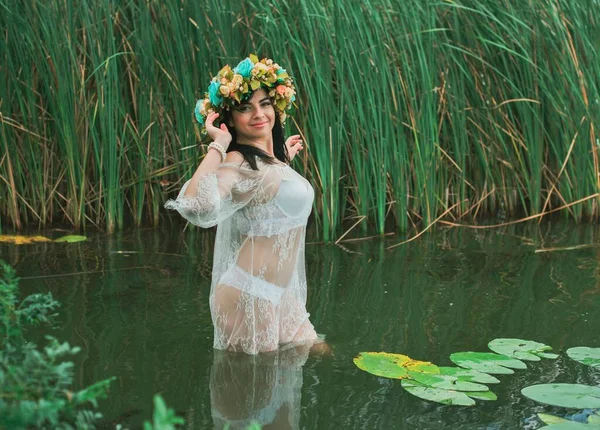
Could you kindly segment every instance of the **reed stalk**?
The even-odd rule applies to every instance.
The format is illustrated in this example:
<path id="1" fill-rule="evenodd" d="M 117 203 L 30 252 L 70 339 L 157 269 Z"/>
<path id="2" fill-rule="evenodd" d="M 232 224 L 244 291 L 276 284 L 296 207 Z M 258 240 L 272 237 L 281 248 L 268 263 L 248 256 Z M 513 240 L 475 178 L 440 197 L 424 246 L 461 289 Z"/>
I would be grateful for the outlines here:
<path id="1" fill-rule="evenodd" d="M 114 231 L 128 225 L 159 224 L 163 217 L 162 205 L 191 174 L 203 155 L 191 111 L 212 77 L 225 63 L 234 64 L 250 52 L 276 59 L 297 79 L 297 115 L 287 124 L 287 133 L 302 132 L 308 149 L 293 165 L 316 186 L 315 218 L 322 241 L 334 241 L 352 227 L 354 236 L 402 232 L 419 225 L 422 230 L 446 210 L 449 221 L 480 223 L 490 216 L 518 217 L 538 215 L 564 205 L 563 215 L 577 221 L 599 219 L 598 198 L 583 200 L 600 191 L 599 128 L 600 120 L 600 23 L 591 11 L 600 1 L 528 0 L 522 2 L 473 0 L 405 2 L 398 0 L 371 0 L 360 2 L 301 0 L 176 2 L 88 0 L 30 1 L 0 0 L 0 223 L 11 228 L 66 223 L 80 229 L 90 225 Z"/>

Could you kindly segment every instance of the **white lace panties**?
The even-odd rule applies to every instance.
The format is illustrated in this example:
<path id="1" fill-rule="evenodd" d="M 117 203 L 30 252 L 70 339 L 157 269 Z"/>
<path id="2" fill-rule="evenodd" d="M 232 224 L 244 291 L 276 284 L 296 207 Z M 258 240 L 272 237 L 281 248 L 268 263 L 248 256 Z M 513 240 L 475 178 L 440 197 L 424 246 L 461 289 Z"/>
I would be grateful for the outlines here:
<path id="1" fill-rule="evenodd" d="M 220 279 L 219 284 L 225 284 L 236 288 L 246 293 L 269 301 L 276 306 L 280 303 L 282 297 L 286 290 L 286 288 L 281 287 L 266 281 L 247 272 L 238 266 L 234 265 L 226 271 Z"/>

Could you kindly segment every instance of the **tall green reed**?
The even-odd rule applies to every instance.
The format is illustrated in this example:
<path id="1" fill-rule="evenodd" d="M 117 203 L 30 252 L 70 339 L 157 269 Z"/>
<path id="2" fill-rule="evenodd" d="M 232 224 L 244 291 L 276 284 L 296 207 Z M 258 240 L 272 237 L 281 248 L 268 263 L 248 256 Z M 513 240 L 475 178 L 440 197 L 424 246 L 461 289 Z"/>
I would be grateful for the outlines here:
<path id="1" fill-rule="evenodd" d="M 212 77 L 226 63 L 234 64 L 250 52 L 274 58 L 296 77 L 298 89 L 297 114 L 287 127 L 287 133 L 302 132 L 309 151 L 293 164 L 316 185 L 315 217 L 322 240 L 332 241 L 349 232 L 354 235 L 381 234 L 429 225 L 443 212 L 460 222 L 477 222 L 489 215 L 536 215 L 595 194 L 599 191 L 598 128 L 599 120 L 599 23 L 586 5 L 560 0 L 512 2 L 426 0 L 416 5 L 396 0 L 370 0 L 364 3 L 303 0 L 177 2 L 88 0 L 32 1 L 0 0 L 0 28 L 6 29 L 0 42 L 0 223 L 17 227 L 65 222 L 79 229 L 91 224 L 113 231 L 129 223 L 159 225 L 162 203 L 189 177 L 202 157 L 191 111 Z M 575 220 L 599 217 L 597 197 L 562 211 Z"/>

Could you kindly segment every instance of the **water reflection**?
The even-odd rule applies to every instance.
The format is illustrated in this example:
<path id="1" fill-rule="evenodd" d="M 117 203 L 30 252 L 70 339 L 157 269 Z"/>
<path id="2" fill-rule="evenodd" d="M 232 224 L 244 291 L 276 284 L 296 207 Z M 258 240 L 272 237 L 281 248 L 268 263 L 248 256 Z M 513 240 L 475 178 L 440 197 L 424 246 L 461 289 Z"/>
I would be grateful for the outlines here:
<path id="1" fill-rule="evenodd" d="M 298 345 L 285 348 L 277 352 L 260 354 L 252 356 L 246 354 L 215 350 L 210 376 L 210 389 L 211 411 L 214 428 L 245 429 L 253 424 L 258 424 L 263 429 L 298 429 L 300 425 L 301 392 L 303 377 L 302 368 L 308 357 L 310 345 Z"/>

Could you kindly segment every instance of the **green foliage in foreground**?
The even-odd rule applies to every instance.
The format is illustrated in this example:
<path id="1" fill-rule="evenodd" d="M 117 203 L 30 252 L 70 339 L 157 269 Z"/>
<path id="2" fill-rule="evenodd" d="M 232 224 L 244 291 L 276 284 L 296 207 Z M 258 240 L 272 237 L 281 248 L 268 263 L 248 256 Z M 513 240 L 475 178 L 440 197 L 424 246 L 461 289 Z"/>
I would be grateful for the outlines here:
<path id="1" fill-rule="evenodd" d="M 12 268 L 0 260 L 0 429 L 48 428 L 55 429 L 95 429 L 95 423 L 103 416 L 94 410 L 98 407 L 97 401 L 106 397 L 110 383 L 114 378 L 105 379 L 76 392 L 72 391 L 74 363 L 65 360 L 79 352 L 80 348 L 71 346 L 67 343 L 61 343 L 53 337 L 46 335 L 46 345 L 41 348 L 26 339 L 24 328 L 41 324 L 53 325 L 59 303 L 53 299 L 51 294 L 33 294 L 20 301 L 18 297 L 18 280 Z M 168 408 L 160 395 L 155 395 L 154 400 L 154 410 L 153 421 L 144 423 L 144 430 L 173 430 L 175 425 L 184 423 L 183 419 L 175 415 L 172 409 Z"/>
<path id="2" fill-rule="evenodd" d="M 144 430 L 174 430 L 177 424 L 184 424 L 185 422 L 183 418 L 176 416 L 175 412 L 170 408 L 167 407 L 163 399 L 160 395 L 154 395 L 154 410 L 152 422 L 148 421 L 144 421 Z"/>
<path id="3" fill-rule="evenodd" d="M 62 343 L 50 336 L 46 336 L 47 344 L 41 348 L 26 339 L 24 332 L 27 325 L 52 324 L 56 315 L 55 311 L 59 305 L 50 294 L 32 294 L 20 302 L 18 298 L 18 281 L 13 271 L 9 266 L 2 264 L 3 276 L 0 280 L 0 326 L 2 330 L 0 337 L 0 425 L 10 428 L 24 428 L 31 427 L 60 429 L 81 428 L 94 428 L 94 422 L 102 416 L 93 410 L 97 407 L 97 400 L 106 396 L 111 379 L 106 379 L 76 392 L 70 391 L 73 380 L 73 363 L 65 360 L 79 351 L 79 347 L 72 347 L 67 343 Z"/>
<path id="4" fill-rule="evenodd" d="M 159 222 L 162 203 L 180 187 L 179 179 L 191 176 L 203 153 L 198 149 L 192 113 L 195 102 L 224 63 L 235 64 L 250 52 L 276 59 L 296 78 L 298 86 L 298 114 L 290 126 L 301 130 L 308 150 L 295 166 L 310 178 L 316 189 L 315 212 L 322 238 L 328 241 L 343 234 L 342 222 L 359 223 L 355 230 L 402 231 L 419 223 L 427 226 L 442 212 L 465 223 L 489 214 L 531 216 L 575 203 L 562 211 L 575 220 L 600 216 L 599 192 L 600 64 L 597 60 L 600 23 L 590 11 L 600 8 L 600 1 L 534 0 L 503 2 L 489 0 L 421 1 L 382 0 L 331 2 L 316 0 L 214 0 L 179 2 L 90 0 L 86 1 L 1 0 L 0 15 L 0 115 L 0 222 L 17 226 L 65 221 L 78 228 L 88 223 L 116 230 L 130 218 L 135 225 Z"/>

